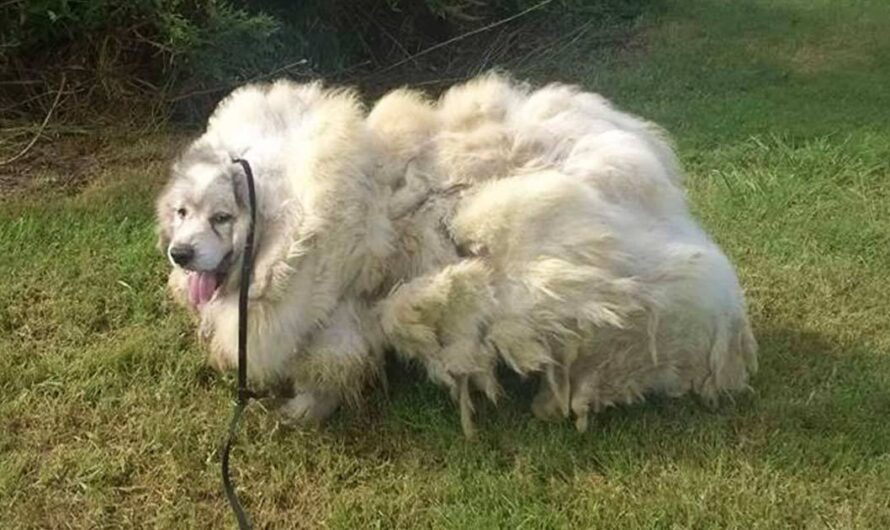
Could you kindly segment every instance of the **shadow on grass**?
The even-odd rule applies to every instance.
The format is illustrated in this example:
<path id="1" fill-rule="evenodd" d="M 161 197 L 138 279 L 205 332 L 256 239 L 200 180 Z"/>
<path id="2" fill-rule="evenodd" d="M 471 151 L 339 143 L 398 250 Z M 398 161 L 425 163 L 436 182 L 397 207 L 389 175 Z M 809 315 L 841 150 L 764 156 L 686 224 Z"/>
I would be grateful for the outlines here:
<path id="1" fill-rule="evenodd" d="M 764 463 L 789 470 L 818 465 L 832 469 L 860 464 L 863 460 L 890 452 L 890 440 L 884 420 L 890 412 L 887 375 L 890 371 L 890 361 L 865 345 L 845 346 L 817 333 L 778 327 L 759 330 L 762 369 L 752 382 L 754 393 L 726 400 L 713 410 L 692 397 L 669 399 L 655 397 L 643 404 L 611 408 L 595 417 L 587 433 L 577 433 L 570 421 L 550 424 L 534 419 L 529 408 L 537 382 L 508 377 L 504 384 L 507 396 L 497 408 L 477 398 L 477 438 L 467 441 L 461 433 L 458 410 L 443 390 L 430 384 L 420 370 L 392 364 L 389 368 L 389 396 L 377 391 L 364 409 L 340 412 L 312 444 L 323 446 L 332 444 L 362 465 L 398 464 L 402 458 L 421 459 L 425 468 L 458 468 L 463 472 L 508 472 L 522 462 L 540 480 L 565 479 L 580 471 L 607 476 L 611 471 L 641 469 L 657 461 L 704 467 L 716 459 L 729 458 Z M 284 445 L 294 431 L 286 429 L 274 437 Z"/>

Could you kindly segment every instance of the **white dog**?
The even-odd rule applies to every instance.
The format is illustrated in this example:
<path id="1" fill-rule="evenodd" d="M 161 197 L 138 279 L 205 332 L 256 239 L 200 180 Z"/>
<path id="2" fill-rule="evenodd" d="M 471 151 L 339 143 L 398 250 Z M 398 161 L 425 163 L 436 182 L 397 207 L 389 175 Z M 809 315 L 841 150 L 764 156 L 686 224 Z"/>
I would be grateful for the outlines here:
<path id="1" fill-rule="evenodd" d="M 174 265 L 169 283 L 174 296 L 196 310 L 215 365 L 225 369 L 236 366 L 238 271 L 247 224 L 244 175 L 232 157 L 248 159 L 256 178 L 258 201 L 257 252 L 250 293 L 249 374 L 255 385 L 289 381 L 295 392 L 283 410 L 296 421 L 320 422 L 344 402 L 356 402 L 367 385 L 380 377 L 385 349 L 421 363 L 433 380 L 448 387 L 459 405 L 464 432 L 472 434 L 472 394 L 479 391 L 494 402 L 501 391 L 494 370 L 499 361 L 520 374 L 538 376 L 541 386 L 532 408 L 537 416 L 550 419 L 573 417 L 577 428 L 586 429 L 589 414 L 616 403 L 630 403 L 650 393 L 677 395 L 692 391 L 712 401 L 725 392 L 743 390 L 756 366 L 756 349 L 740 288 L 730 262 L 689 215 L 674 154 L 656 127 L 613 108 L 600 96 L 559 84 L 536 90 L 494 74 L 449 89 L 437 103 L 407 89 L 390 92 L 366 115 L 354 92 L 286 82 L 241 87 L 219 104 L 206 129 L 173 167 L 173 177 L 157 203 L 160 243 Z"/>

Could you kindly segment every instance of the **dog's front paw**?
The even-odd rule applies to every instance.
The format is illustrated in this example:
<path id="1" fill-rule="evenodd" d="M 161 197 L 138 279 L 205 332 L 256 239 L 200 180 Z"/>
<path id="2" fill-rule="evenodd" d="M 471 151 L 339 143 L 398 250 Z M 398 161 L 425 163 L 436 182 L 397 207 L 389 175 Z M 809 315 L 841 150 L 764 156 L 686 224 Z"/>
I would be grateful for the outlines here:
<path id="1" fill-rule="evenodd" d="M 340 403 L 340 399 L 332 395 L 319 393 L 307 392 L 303 392 L 289 399 L 281 406 L 280 411 L 286 422 L 298 425 L 318 425 L 332 415 L 336 410 Z"/>

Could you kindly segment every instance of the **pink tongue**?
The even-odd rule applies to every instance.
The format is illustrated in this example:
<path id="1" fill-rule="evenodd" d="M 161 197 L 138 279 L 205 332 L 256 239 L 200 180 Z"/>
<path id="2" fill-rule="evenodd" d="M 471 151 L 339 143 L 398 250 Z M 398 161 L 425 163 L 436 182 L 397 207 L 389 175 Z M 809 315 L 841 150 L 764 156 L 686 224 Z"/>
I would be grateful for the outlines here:
<path id="1" fill-rule="evenodd" d="M 200 307 L 209 301 L 212 297 L 218 285 L 216 274 L 211 272 L 194 272 L 188 275 L 188 297 L 191 304 L 196 307 Z"/>

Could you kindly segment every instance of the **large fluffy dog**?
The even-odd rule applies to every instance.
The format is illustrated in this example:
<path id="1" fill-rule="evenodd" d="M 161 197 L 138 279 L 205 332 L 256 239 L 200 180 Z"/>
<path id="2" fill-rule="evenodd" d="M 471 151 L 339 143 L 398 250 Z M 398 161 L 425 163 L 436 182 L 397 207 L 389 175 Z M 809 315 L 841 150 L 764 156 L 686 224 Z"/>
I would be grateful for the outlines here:
<path id="1" fill-rule="evenodd" d="M 240 88 L 219 104 L 205 131 L 174 164 L 172 179 L 157 203 L 160 244 L 174 266 L 168 283 L 173 294 L 197 313 L 215 365 L 229 369 L 236 364 L 238 266 L 247 226 L 244 174 L 231 158 L 247 158 L 256 176 L 258 200 L 258 250 L 250 293 L 249 368 L 254 385 L 288 381 L 295 391 L 283 410 L 296 421 L 320 421 L 344 402 L 359 400 L 364 387 L 380 377 L 385 349 L 422 364 L 432 379 L 448 388 L 460 407 L 463 429 L 471 434 L 474 392 L 495 400 L 501 390 L 494 373 L 498 362 L 541 381 L 532 410 L 542 418 L 573 418 L 579 430 L 586 428 L 589 414 L 616 403 L 630 403 L 649 393 L 677 395 L 692 391 L 712 401 L 724 392 L 743 390 L 756 366 L 756 350 L 739 285 L 729 261 L 690 217 L 674 155 L 656 127 L 611 107 L 601 96 L 554 84 L 537 90 L 493 74 L 448 90 L 436 103 L 408 89 L 391 92 L 367 114 L 353 92 L 284 81 Z"/>

